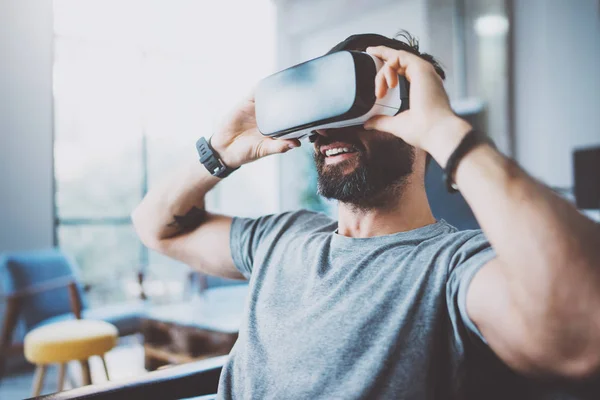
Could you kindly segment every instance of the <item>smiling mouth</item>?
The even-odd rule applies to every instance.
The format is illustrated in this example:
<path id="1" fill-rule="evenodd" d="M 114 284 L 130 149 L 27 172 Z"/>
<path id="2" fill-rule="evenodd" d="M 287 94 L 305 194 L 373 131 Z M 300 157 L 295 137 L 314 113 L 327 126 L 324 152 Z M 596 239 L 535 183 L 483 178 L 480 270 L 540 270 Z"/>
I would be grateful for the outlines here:
<path id="1" fill-rule="evenodd" d="M 357 151 L 350 147 L 337 147 L 339 148 L 335 148 L 327 149 L 324 153 L 326 157 L 332 157 L 343 154 L 347 154 L 356 153 L 356 152 Z"/>
<path id="2" fill-rule="evenodd" d="M 341 147 L 339 148 L 335 148 L 329 149 L 324 152 L 325 157 L 324 162 L 327 165 L 335 164 L 340 163 L 344 161 L 352 159 L 356 157 L 358 153 L 355 149 L 347 147 Z"/>

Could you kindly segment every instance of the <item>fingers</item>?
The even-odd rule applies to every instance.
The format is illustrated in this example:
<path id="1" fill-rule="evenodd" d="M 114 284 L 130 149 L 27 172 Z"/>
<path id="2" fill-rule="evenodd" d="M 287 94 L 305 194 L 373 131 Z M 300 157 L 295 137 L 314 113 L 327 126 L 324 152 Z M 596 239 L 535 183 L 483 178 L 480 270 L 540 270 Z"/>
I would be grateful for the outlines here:
<path id="1" fill-rule="evenodd" d="M 368 47 L 366 50 L 367 53 L 377 57 L 381 59 L 397 71 L 406 69 L 409 63 L 419 59 L 416 55 L 410 53 L 402 50 L 396 50 L 388 47 L 382 46 L 377 46 L 373 47 Z"/>
<path id="2" fill-rule="evenodd" d="M 390 116 L 379 115 L 373 117 L 366 122 L 365 121 L 364 128 L 367 130 L 377 130 L 383 132 L 393 132 L 395 127 L 398 123 L 394 116 Z"/>
<path id="3" fill-rule="evenodd" d="M 381 68 L 381 69 L 376 76 L 375 82 L 376 86 L 375 90 L 377 98 L 381 98 L 385 96 L 387 92 L 388 88 L 394 88 L 398 83 L 398 75 L 395 70 L 386 64 Z"/>
<path id="4" fill-rule="evenodd" d="M 300 141 L 297 139 L 287 139 L 283 140 L 281 139 L 277 139 L 265 138 L 261 144 L 261 148 L 259 152 L 259 158 L 270 155 L 275 154 L 283 153 L 288 151 L 301 145 Z"/>
<path id="5" fill-rule="evenodd" d="M 378 46 L 374 47 L 367 47 L 366 52 L 383 60 L 387 66 L 396 72 L 396 74 L 400 74 L 406 76 L 409 81 L 411 80 L 410 74 L 412 70 L 416 69 L 419 64 L 427 62 L 419 57 L 406 51 L 393 49 L 383 46 Z"/>
<path id="6" fill-rule="evenodd" d="M 287 142 L 290 149 L 291 149 L 302 146 L 301 145 L 301 143 L 299 139 L 289 139 L 284 141 Z"/>
<path id="7" fill-rule="evenodd" d="M 397 72 L 388 65 L 386 63 L 382 69 L 384 75 L 386 79 L 387 84 L 389 88 L 394 88 L 398 83 L 398 76 Z"/>
<path id="8" fill-rule="evenodd" d="M 370 47 L 366 49 L 366 52 L 381 59 L 385 62 L 383 66 L 376 76 L 376 97 L 381 98 L 385 96 L 388 88 L 394 88 L 398 83 L 398 74 L 405 74 L 405 67 L 402 66 L 400 59 L 401 58 L 399 53 L 411 54 L 382 46 L 378 46 L 376 47 Z"/>
<path id="9" fill-rule="evenodd" d="M 377 74 L 375 80 L 375 92 L 376 96 L 378 99 L 382 98 L 386 95 L 388 87 L 385 76 L 382 72 L 381 69 Z"/>

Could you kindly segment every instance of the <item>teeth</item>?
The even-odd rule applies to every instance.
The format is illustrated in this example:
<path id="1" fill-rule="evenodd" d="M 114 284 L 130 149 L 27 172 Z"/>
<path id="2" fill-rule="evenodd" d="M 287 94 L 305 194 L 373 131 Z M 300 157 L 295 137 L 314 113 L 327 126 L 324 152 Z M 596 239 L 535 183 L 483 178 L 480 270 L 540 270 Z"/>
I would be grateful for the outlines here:
<path id="1" fill-rule="evenodd" d="M 331 156 L 343 153 L 347 153 L 351 151 L 350 150 L 349 148 L 332 148 L 334 149 L 329 149 L 325 151 L 326 156 Z"/>

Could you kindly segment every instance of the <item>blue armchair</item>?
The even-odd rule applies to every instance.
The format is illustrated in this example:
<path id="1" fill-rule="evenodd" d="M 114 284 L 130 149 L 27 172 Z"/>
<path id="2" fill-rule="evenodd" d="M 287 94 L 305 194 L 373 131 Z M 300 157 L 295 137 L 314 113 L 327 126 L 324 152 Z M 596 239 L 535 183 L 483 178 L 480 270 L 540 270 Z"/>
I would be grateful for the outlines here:
<path id="1" fill-rule="evenodd" d="M 131 334 L 139 331 L 142 317 L 145 311 L 144 302 L 138 301 L 97 308 L 89 308 L 85 295 L 85 288 L 81 283 L 78 266 L 58 249 L 53 249 L 0 255 L 0 280 L 2 287 L 1 293 L 5 300 L 5 308 L 0 339 L 0 379 L 2 376 L 7 356 L 14 354 L 22 354 L 22 339 L 27 332 L 34 328 L 54 322 L 80 317 L 103 320 L 114 324 L 119 331 L 120 336 Z"/>

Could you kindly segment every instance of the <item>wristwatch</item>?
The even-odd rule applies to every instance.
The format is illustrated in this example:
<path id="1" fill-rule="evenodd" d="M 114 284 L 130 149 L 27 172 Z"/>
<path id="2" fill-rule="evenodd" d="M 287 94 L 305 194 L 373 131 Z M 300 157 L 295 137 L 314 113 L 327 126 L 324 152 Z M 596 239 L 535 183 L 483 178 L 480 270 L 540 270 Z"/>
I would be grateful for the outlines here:
<path id="1" fill-rule="evenodd" d="M 208 141 L 202 136 L 196 143 L 197 150 L 200 157 L 200 161 L 211 174 L 212 175 L 219 178 L 224 178 L 230 175 L 231 173 L 239 168 L 230 168 L 221 160 L 217 152 L 212 147 L 210 144 L 210 138 Z"/>

